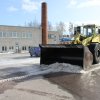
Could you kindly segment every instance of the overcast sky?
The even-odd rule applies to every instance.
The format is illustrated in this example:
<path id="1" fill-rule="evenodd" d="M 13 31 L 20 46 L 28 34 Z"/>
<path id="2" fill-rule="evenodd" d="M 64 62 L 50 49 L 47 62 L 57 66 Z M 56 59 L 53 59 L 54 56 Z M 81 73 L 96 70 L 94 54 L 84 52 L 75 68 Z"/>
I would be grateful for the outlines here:
<path id="1" fill-rule="evenodd" d="M 57 23 L 61 21 L 66 22 L 64 23 L 68 23 L 70 22 L 78 24 L 83 23 L 94 23 L 99 24 L 100 22 L 100 11 L 99 13 L 100 7 L 100 0 L 0 0 L 0 25 L 25 25 L 25 21 L 27 24 L 27 22 L 34 21 L 35 19 L 39 22 L 41 22 L 41 2 L 46 1 L 48 5 L 48 20 L 53 24 Z"/>

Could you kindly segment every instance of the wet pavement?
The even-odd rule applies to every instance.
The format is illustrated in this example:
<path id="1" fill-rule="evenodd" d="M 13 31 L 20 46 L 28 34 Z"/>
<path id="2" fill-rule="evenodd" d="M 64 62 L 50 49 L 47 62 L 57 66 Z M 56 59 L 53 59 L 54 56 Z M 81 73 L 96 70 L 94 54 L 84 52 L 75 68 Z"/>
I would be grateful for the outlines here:
<path id="1" fill-rule="evenodd" d="M 3 96 L 4 95 L 7 95 L 8 97 L 9 98 L 11 97 L 9 96 L 10 95 L 15 94 L 11 92 L 14 90 L 18 91 L 16 92 L 15 93 L 17 96 L 20 95 L 24 94 L 24 91 L 26 94 L 26 92 L 33 95 L 38 95 L 38 98 L 41 97 L 41 100 L 96 100 L 100 100 L 100 74 L 100 70 L 95 70 L 97 71 L 92 71 L 88 73 L 84 74 L 66 73 L 62 72 L 58 73 L 54 73 L 46 75 L 43 76 L 45 77 L 41 80 L 42 79 L 37 77 L 39 76 L 34 76 L 28 77 L 25 79 L 18 80 L 14 81 L 6 82 L 0 85 L 0 90 L 2 94 L 4 92 Z M 68 95 L 62 93 L 60 96 L 60 91 L 59 92 L 59 96 L 56 92 L 58 92 L 58 90 L 60 90 L 64 91 L 64 93 L 68 93 Z M 52 90 L 50 87 L 52 86 L 56 86 L 56 91 L 53 87 Z M 6 94 L 6 92 L 9 88 L 10 89 L 9 92 L 10 94 L 8 95 L 8 93 Z M 45 82 L 43 81 L 50 82 L 48 85 L 43 83 Z M 43 97 L 50 98 L 52 99 L 43 99 Z M 16 88 L 16 85 L 18 85 L 19 88 Z M 27 98 L 30 97 L 30 95 L 27 95 Z M 2 99 L 5 100 L 10 100 L 10 99 Z M 55 98 L 59 98 L 60 99 L 55 99 Z M 23 99 L 19 99 L 17 100 L 21 100 Z M 28 100 L 32 100 L 32 99 L 28 99 Z M 26 95 L 22 96 L 25 97 L 25 96 Z M 38 100 L 36 99 L 34 99 L 34 100 Z M 41 89 L 42 87 L 42 91 Z M 2 100 L 1 98 L 0 100 Z M 55 91 L 55 94 L 54 92 Z M 13 99 L 13 96 L 12 97 Z M 52 98 L 53 96 L 53 99 Z"/>
<path id="2" fill-rule="evenodd" d="M 96 69 L 96 70 L 87 71 L 87 72 L 82 74 L 76 73 L 60 72 L 48 74 L 44 75 L 44 78 L 42 79 L 43 83 L 42 84 L 41 79 L 35 78 L 38 77 L 34 75 L 25 79 L 18 80 L 14 81 L 4 82 L 5 83 L 0 83 L 0 95 L 9 89 L 11 90 L 9 93 L 11 93 L 11 92 L 14 87 L 18 84 L 19 84 L 20 88 L 16 89 L 20 95 L 22 94 L 18 91 L 26 91 L 31 93 L 35 95 L 37 95 L 37 94 L 43 97 L 45 97 L 43 96 L 49 97 L 62 98 L 57 100 L 100 100 L 100 69 Z M 33 65 L 34 63 L 33 58 L 30 58 L 28 54 L 26 55 L 23 54 L 23 56 L 18 54 L 19 55 L 10 55 L 12 56 L 7 55 L 7 58 L 4 54 L 0 59 L 2 62 L 4 57 L 5 59 L 6 57 L 6 61 L 3 63 L 0 62 L 1 63 L 0 68 L 0 80 L 4 79 L 18 76 L 18 77 L 26 75 L 30 73 L 32 73 L 36 71 L 39 65 L 35 65 L 36 67 L 36 69 Z M 56 91 L 57 91 L 60 89 L 65 92 L 71 94 L 74 99 L 72 99 L 68 98 L 66 94 L 64 95 L 63 96 L 63 92 L 61 96 L 60 97 L 57 93 L 55 96 Z M 47 90 L 47 88 L 50 88 L 49 86 L 57 85 L 55 86 L 57 86 L 55 92 L 55 93 L 49 91 L 54 91 L 48 89 L 48 93 Z M 10 64 L 6 65 L 5 64 L 9 59 L 9 61 L 13 60 L 11 63 Z M 43 81 L 50 82 L 49 85 L 46 86 Z M 15 61 L 19 62 L 21 59 L 21 61 L 19 64 L 13 63 L 12 62 Z M 22 63 L 23 60 L 26 60 L 27 62 L 27 59 L 30 61 L 25 63 L 25 62 Z M 0 99 L 1 100 L 11 100 L 9 99 Z M 30 86 L 31 88 L 29 89 L 26 87 Z M 20 86 L 21 81 L 23 84 Z M 56 99 L 49 99 L 51 100 L 55 100 Z M 35 82 L 35 81 L 37 81 L 36 85 Z M 45 86 L 46 88 L 45 90 L 44 91 Z M 23 96 L 24 98 L 24 94 L 23 92 Z M 7 94 L 9 98 L 9 96 L 7 93 L 6 96 Z M 33 100 L 33 97 L 32 99 L 29 100 Z M 43 88 L 42 90 L 40 89 Z M 37 89 L 36 87 L 37 85 Z M 43 85 L 44 87 L 42 87 Z M 42 98 L 41 100 L 43 100 Z M 47 100 L 46 98 L 45 100 Z M 31 83 L 32 82 L 34 83 Z M 26 85 L 23 85 L 24 84 Z M 29 85 L 30 84 L 32 85 Z M 34 90 L 31 90 L 32 89 Z"/>
<path id="3" fill-rule="evenodd" d="M 65 73 L 61 72 L 63 73 L 58 73 L 50 74 L 43 76 L 46 78 L 51 82 L 58 85 L 58 86 L 66 91 L 66 90 L 68 91 L 74 96 L 75 100 L 100 100 L 100 68 L 99 70 L 88 72 L 90 73 L 80 74 L 69 73 Z"/>

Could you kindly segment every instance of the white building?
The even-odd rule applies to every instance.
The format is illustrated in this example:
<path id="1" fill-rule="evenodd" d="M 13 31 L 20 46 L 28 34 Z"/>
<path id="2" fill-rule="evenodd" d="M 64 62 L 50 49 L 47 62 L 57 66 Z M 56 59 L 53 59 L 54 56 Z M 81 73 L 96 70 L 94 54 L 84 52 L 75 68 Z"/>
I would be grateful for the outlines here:
<path id="1" fill-rule="evenodd" d="M 31 46 L 35 47 L 33 46 L 37 46 L 38 47 L 42 40 L 42 34 L 41 29 L 32 27 L 28 27 L 16 26 L 12 26 L 0 25 L 0 52 L 5 52 L 14 51 L 12 52 L 24 51 L 29 50 L 27 49 Z M 55 31 L 49 31 L 48 34 L 48 43 L 51 44 L 59 44 L 59 32 Z"/>

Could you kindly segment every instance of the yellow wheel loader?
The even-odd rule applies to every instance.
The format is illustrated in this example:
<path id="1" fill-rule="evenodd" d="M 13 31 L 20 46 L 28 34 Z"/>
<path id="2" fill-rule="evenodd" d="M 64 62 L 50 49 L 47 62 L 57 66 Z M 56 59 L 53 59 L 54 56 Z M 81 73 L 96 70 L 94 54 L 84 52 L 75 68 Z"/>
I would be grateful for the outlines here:
<path id="1" fill-rule="evenodd" d="M 40 45 L 41 49 L 41 62 L 39 63 L 44 64 L 50 64 L 58 62 L 61 63 L 68 63 L 81 66 L 84 68 L 82 69 L 87 69 L 89 67 L 93 64 L 96 64 L 100 62 L 100 34 L 98 33 L 92 33 L 88 35 L 88 34 L 83 36 L 82 34 L 78 33 L 75 36 L 75 40 L 73 40 L 71 44 L 52 44 Z M 92 26 L 94 25 L 87 25 L 87 28 L 86 26 L 84 27 L 88 30 L 91 26 L 92 28 L 91 27 L 92 31 L 95 27 Z"/>
<path id="2" fill-rule="evenodd" d="M 42 6 L 42 37 L 43 35 L 42 40 L 42 44 L 40 46 L 41 51 L 40 60 L 40 64 L 48 64 L 46 65 L 58 62 L 61 63 L 67 63 L 75 65 L 79 65 L 80 66 L 85 70 L 91 67 L 92 64 L 95 64 L 100 63 L 100 30 L 98 26 L 94 25 L 95 24 L 91 25 L 78 26 L 73 30 L 75 30 L 74 35 L 75 33 L 74 39 L 71 44 L 48 44 L 47 41 L 48 40 L 47 35 L 47 18 L 46 20 L 47 16 L 46 3 L 43 3 Z"/>

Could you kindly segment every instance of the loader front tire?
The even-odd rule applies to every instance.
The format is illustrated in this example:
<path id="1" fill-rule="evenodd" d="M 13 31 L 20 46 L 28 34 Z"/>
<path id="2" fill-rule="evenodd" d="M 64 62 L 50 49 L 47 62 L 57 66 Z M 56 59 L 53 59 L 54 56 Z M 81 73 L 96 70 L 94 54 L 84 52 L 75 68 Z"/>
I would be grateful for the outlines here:
<path id="1" fill-rule="evenodd" d="M 100 61 L 100 44 L 98 43 L 94 43 L 90 44 L 89 48 L 91 52 L 93 55 L 93 64 L 98 64 Z"/>

